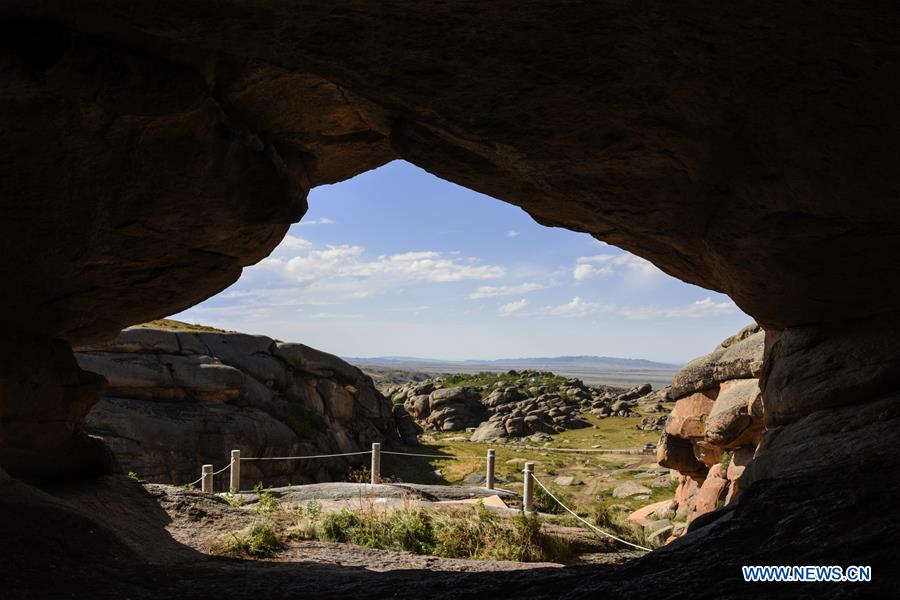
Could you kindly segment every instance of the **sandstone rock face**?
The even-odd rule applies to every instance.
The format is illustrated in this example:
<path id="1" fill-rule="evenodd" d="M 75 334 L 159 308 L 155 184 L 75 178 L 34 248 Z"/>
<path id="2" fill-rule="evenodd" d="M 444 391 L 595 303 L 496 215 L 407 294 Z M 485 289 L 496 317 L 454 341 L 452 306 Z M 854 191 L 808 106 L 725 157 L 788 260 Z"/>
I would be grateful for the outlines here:
<path id="1" fill-rule="evenodd" d="M 710 411 L 705 424 L 704 437 L 712 444 L 726 448 L 734 448 L 757 442 L 763 426 L 762 420 L 753 417 L 750 409 L 760 394 L 758 379 L 745 379 L 743 380 L 731 380 L 721 384 L 719 393 Z"/>
<path id="2" fill-rule="evenodd" d="M 373 442 L 402 440 L 415 443 L 416 423 L 381 396 L 367 376 L 338 358 L 300 344 L 277 343 L 268 337 L 231 333 L 193 332 L 132 328 L 107 344 L 97 344 L 79 349 L 75 356 L 83 369 L 106 377 L 109 383 L 104 397 L 87 415 L 85 430 L 104 439 L 125 471 L 135 471 L 144 480 L 165 483 L 183 483 L 197 479 L 201 464 L 212 463 L 217 470 L 228 462 L 231 449 L 241 449 L 243 457 L 296 456 L 363 451 Z M 242 461 L 242 486 L 250 486 L 258 481 L 273 484 L 342 480 L 350 464 L 363 464 L 366 457 L 352 460 L 337 458 L 302 461 Z M 227 471 L 217 482 L 220 489 L 227 484 Z"/>
<path id="3" fill-rule="evenodd" d="M 726 458 L 735 465 L 733 473 L 747 465 L 766 425 L 761 404 L 760 379 L 764 350 L 764 334 L 757 325 L 750 325 L 723 341 L 712 353 L 689 362 L 675 377 L 668 391 L 670 398 L 675 400 L 675 406 L 668 417 L 662 437 L 657 447 L 657 459 L 660 465 L 675 469 L 683 476 L 676 494 L 677 513 L 691 520 L 714 510 L 721 499 L 731 502 L 737 496 L 739 472 L 735 477 L 725 477 L 720 463 Z M 696 493 L 688 493 L 689 480 L 700 486 Z"/>
<path id="4" fill-rule="evenodd" d="M 766 424 L 771 427 L 791 423 L 815 411 L 844 406 L 853 402 L 854 397 L 876 399 L 900 389 L 900 346 L 897 342 L 897 333 L 900 329 L 900 315 L 833 325 L 800 327 L 773 333 L 767 341 L 768 367 L 761 381 Z"/>

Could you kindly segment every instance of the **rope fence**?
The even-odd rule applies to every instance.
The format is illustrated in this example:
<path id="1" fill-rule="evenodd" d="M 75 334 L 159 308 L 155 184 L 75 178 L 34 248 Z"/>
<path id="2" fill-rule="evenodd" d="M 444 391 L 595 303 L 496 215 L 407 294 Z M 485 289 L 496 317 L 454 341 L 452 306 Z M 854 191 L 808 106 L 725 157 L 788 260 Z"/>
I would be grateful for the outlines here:
<path id="1" fill-rule="evenodd" d="M 556 497 L 533 473 L 529 472 L 531 477 L 544 491 L 565 510 L 579 521 L 595 532 L 599 534 L 607 537 L 626 545 L 648 552 L 653 550 L 627 541 L 603 530 L 590 523 L 572 510 Z"/>
<path id="2" fill-rule="evenodd" d="M 372 443 L 372 450 L 342 453 L 300 456 L 276 457 L 241 457 L 240 450 L 232 450 L 230 463 L 217 471 L 213 471 L 213 464 L 202 465 L 202 476 L 186 486 L 193 486 L 201 482 L 203 492 L 213 493 L 213 477 L 230 469 L 230 491 L 235 492 L 240 490 L 240 465 L 242 461 L 261 461 L 306 460 L 352 456 L 371 455 L 371 486 L 380 483 L 381 454 L 438 459 L 457 459 L 453 456 L 391 451 L 382 451 L 380 443 Z M 572 516 L 595 533 L 642 551 L 651 551 L 651 549 L 628 541 L 601 529 L 588 521 L 567 506 L 542 482 L 534 474 L 534 462 L 525 462 L 523 473 L 523 511 L 529 514 L 534 514 L 534 482 L 556 503 Z M 490 490 L 494 490 L 495 449 L 488 449 L 486 459 L 486 474 L 485 487 Z M 544 448 L 544 450 L 569 450 Z"/>
<path id="3" fill-rule="evenodd" d="M 331 454 L 300 456 L 278 457 L 241 457 L 240 460 L 242 461 L 287 460 L 313 459 L 338 457 L 371 454 L 371 451 L 361 451 L 359 452 L 355 452 Z"/>

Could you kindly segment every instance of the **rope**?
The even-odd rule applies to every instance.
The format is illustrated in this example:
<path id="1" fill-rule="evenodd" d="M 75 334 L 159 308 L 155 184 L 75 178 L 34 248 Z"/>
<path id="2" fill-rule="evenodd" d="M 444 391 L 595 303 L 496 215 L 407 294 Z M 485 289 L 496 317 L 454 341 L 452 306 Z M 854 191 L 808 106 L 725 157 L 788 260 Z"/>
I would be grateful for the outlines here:
<path id="1" fill-rule="evenodd" d="M 454 459 L 457 458 L 452 456 L 432 455 L 426 454 L 408 453 L 389 451 L 381 451 L 381 454 L 397 455 L 406 456 L 422 457 L 436 459 Z"/>
<path id="2" fill-rule="evenodd" d="M 276 460 L 292 460 L 307 459 L 326 458 L 347 456 L 371 454 L 371 451 L 363 451 L 361 452 L 356 452 L 332 454 L 305 456 L 275 457 L 241 457 L 240 460 L 243 461 Z"/>
<path id="3" fill-rule="evenodd" d="M 219 470 L 212 473 L 213 476 L 217 475 L 231 468 L 231 467 L 234 463 L 234 461 L 232 461 L 225 467 Z"/>
<path id="4" fill-rule="evenodd" d="M 201 477 L 194 481 L 190 483 L 184 484 L 181 486 L 184 487 L 190 486 L 192 487 L 201 482 L 203 478 L 202 474 Z"/>
<path id="5" fill-rule="evenodd" d="M 651 549 L 629 542 L 604 531 L 598 528 L 577 514 L 559 500 L 532 472 L 531 475 L 532 479 L 554 500 L 564 509 L 577 519 L 586 525 L 594 531 L 607 537 L 632 547 L 649 552 L 653 551 Z"/>

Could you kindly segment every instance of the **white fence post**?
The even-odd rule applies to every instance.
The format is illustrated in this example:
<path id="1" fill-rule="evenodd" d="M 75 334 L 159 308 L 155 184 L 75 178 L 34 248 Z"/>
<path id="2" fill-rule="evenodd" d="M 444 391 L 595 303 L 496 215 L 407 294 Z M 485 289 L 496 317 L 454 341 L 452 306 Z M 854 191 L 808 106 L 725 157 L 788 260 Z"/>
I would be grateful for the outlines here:
<path id="1" fill-rule="evenodd" d="M 240 491 L 240 450 L 235 449 L 231 451 L 230 482 L 230 489 L 231 493 Z"/>
<path id="2" fill-rule="evenodd" d="M 377 485 L 380 481 L 381 445 L 382 444 L 376 442 L 377 443 L 372 443 L 371 470 L 371 485 Z"/>
<path id="3" fill-rule="evenodd" d="M 534 462 L 526 462 L 524 466 L 524 477 L 523 500 L 523 506 L 524 512 L 529 513 L 533 512 L 533 482 L 532 478 Z"/>
<path id="4" fill-rule="evenodd" d="M 495 453 L 494 449 L 488 449 L 486 458 L 487 462 L 486 483 L 486 488 L 490 490 L 494 490 L 494 473 L 495 457 Z"/>
<path id="5" fill-rule="evenodd" d="M 204 464 L 206 465 L 202 465 L 202 475 L 201 486 L 202 492 L 207 493 L 213 493 L 213 465 L 209 464 Z"/>

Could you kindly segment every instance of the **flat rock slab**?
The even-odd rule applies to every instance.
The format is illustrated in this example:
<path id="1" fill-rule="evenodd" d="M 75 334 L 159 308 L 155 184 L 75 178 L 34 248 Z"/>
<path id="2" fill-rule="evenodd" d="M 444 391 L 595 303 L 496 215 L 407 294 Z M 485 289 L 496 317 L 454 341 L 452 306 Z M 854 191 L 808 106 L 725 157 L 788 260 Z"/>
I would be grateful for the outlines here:
<path id="1" fill-rule="evenodd" d="M 369 498 L 412 499 L 434 502 L 486 498 L 496 495 L 502 499 L 515 499 L 519 496 L 513 492 L 498 489 L 490 490 L 483 487 L 466 487 L 399 483 L 371 484 L 347 482 L 334 482 L 274 488 L 268 490 L 277 500 L 289 502 L 302 502 L 310 500 L 346 500 L 364 497 Z M 237 493 L 245 498 L 245 502 L 254 502 L 257 493 L 250 491 L 242 491 Z"/>

